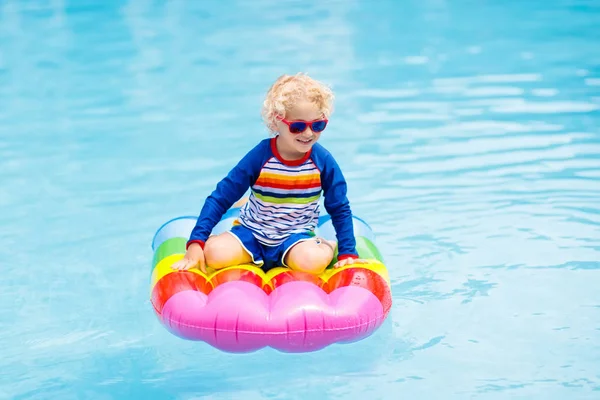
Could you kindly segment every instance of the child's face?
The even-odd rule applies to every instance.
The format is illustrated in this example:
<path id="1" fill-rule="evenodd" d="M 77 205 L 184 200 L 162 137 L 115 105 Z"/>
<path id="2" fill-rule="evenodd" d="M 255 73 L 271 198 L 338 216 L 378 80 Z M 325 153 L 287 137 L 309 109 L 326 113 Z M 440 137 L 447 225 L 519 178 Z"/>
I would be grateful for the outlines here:
<path id="1" fill-rule="evenodd" d="M 300 158 L 310 150 L 313 145 L 317 142 L 322 132 L 314 132 L 309 125 L 305 131 L 301 133 L 294 133 L 290 132 L 290 127 L 282 121 L 278 120 L 276 125 L 279 135 L 278 144 L 279 150 L 283 157 L 291 159 Z M 286 113 L 285 118 L 286 122 L 301 121 L 312 121 L 324 119 L 324 116 L 317 104 L 306 100 L 302 100 L 295 103 L 293 107 Z"/>

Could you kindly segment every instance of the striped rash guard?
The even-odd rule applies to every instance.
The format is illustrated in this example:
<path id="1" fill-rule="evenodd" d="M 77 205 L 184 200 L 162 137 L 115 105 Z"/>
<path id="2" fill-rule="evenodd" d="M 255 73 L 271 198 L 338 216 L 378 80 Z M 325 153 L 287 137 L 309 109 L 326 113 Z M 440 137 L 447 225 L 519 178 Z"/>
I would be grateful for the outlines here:
<path id="1" fill-rule="evenodd" d="M 235 167 L 217 184 L 216 188 L 206 199 L 187 245 L 196 242 L 203 247 L 212 230 L 226 211 L 251 188 L 248 202 L 241 208 L 238 223 L 250 229 L 259 242 L 267 246 L 277 246 L 292 234 L 315 230 L 319 215 L 319 200 L 324 194 L 324 207 L 331 217 L 338 241 L 338 260 L 349 258 L 357 258 L 356 245 L 353 229 L 352 215 L 347 196 L 347 187 L 344 176 L 334 158 L 322 145 L 315 143 L 311 149 L 302 159 L 292 161 L 284 160 L 278 152 L 276 146 L 276 137 L 263 140 L 245 155 Z"/>

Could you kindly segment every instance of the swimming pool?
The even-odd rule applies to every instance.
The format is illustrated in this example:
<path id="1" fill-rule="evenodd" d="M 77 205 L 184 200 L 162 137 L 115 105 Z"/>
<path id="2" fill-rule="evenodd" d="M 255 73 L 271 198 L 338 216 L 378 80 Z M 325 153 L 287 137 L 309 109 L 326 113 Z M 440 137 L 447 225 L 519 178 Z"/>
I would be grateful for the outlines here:
<path id="1" fill-rule="evenodd" d="M 466 399 L 591 399 L 600 397 L 600 201 L 600 54 L 596 47 L 600 8 L 595 1 L 548 1 L 542 8 L 533 2 L 397 1 L 392 0 L 172 2 L 156 1 L 32 1 L 4 0 L 0 5 L 0 340 L 0 399 L 359 399 Z M 366 341 L 296 356 L 268 351 L 246 355 L 226 355 L 199 343 L 183 341 L 166 332 L 153 315 L 148 297 L 152 234 L 166 219 L 199 211 L 204 196 L 248 148 L 266 135 L 259 113 L 263 93 L 278 74 L 305 71 L 332 84 L 337 96 L 336 112 L 322 141 L 337 157 L 348 178 L 353 211 L 372 225 L 391 273 L 395 303 L 386 326 Z"/>

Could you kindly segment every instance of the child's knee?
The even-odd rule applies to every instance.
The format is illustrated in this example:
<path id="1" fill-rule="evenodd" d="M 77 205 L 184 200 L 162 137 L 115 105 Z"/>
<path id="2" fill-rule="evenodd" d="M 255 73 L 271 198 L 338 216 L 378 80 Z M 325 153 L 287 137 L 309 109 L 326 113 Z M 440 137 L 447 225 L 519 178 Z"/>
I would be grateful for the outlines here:
<path id="1" fill-rule="evenodd" d="M 288 267 L 294 270 L 316 274 L 320 274 L 324 272 L 327 267 L 331 262 L 333 258 L 334 252 L 332 247 L 322 239 L 316 239 L 298 243 L 291 248 L 285 262 Z"/>
<path id="2" fill-rule="evenodd" d="M 241 256 L 236 254 L 241 252 L 237 250 L 243 250 L 237 241 L 227 233 L 222 233 L 222 234 L 210 237 L 206 242 L 204 249 L 205 262 L 207 266 L 215 270 L 225 268 L 236 263 L 240 257 Z"/>

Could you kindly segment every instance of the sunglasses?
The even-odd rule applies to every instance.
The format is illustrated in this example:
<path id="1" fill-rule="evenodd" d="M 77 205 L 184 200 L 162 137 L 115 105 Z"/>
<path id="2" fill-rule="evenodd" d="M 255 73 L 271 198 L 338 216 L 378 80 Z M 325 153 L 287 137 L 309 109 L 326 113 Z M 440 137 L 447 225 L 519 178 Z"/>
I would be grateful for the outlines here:
<path id="1" fill-rule="evenodd" d="M 319 119 L 311 121 L 304 121 L 300 120 L 292 121 L 287 121 L 286 119 L 279 117 L 278 119 L 280 120 L 289 127 L 289 131 L 294 134 L 299 134 L 303 132 L 310 126 L 310 128 L 313 132 L 318 133 L 322 132 L 326 127 L 328 123 L 328 119 Z"/>

